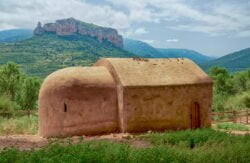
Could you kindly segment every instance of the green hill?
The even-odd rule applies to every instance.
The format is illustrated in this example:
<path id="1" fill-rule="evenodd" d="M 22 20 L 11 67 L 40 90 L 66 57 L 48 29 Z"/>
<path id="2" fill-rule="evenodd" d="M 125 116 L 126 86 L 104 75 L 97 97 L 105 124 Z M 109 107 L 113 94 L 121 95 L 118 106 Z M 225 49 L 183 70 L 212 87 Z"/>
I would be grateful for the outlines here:
<path id="1" fill-rule="evenodd" d="M 45 34 L 41 36 L 33 36 L 32 38 L 18 42 L 12 43 L 0 43 L 0 64 L 4 64 L 10 61 L 15 62 L 19 64 L 23 70 L 29 74 L 35 75 L 43 77 L 56 70 L 64 67 L 82 65 L 80 66 L 85 66 L 90 65 L 100 58 L 105 57 L 135 57 L 137 56 L 124 50 L 116 47 L 111 43 L 107 41 L 101 43 L 96 39 L 92 37 L 86 36 L 75 35 L 67 36 L 60 36 L 53 34 Z"/>
<path id="2" fill-rule="evenodd" d="M 224 67 L 228 69 L 228 71 L 233 72 L 245 70 L 250 68 L 250 48 L 246 48 L 248 49 L 245 49 L 229 54 L 217 59 L 201 65 L 206 71 L 211 67 L 214 66 L 219 66 Z"/>
<path id="3" fill-rule="evenodd" d="M 124 39 L 124 49 L 135 54 L 136 54 L 141 57 L 152 58 L 182 58 L 180 57 L 188 58 L 199 64 L 204 63 L 213 59 L 215 59 L 214 58 L 204 55 L 192 50 L 184 49 L 169 49 L 171 48 L 163 49 L 159 49 L 155 48 L 144 42 L 136 40 L 128 39 Z"/>
<path id="4" fill-rule="evenodd" d="M 155 49 L 155 48 L 144 42 L 136 40 L 129 39 L 125 38 L 127 39 L 124 39 L 124 49 L 135 54 L 136 54 L 141 57 L 152 58 L 154 58 L 156 56 L 160 56 L 161 54 L 160 52 Z"/>
<path id="5" fill-rule="evenodd" d="M 33 33 L 33 31 L 29 29 L 11 29 L 13 30 L 8 30 L 0 31 L 0 42 L 14 42 L 24 40 L 32 37 Z"/>
<path id="6" fill-rule="evenodd" d="M 198 64 L 204 63 L 214 59 L 214 58 L 207 56 L 193 50 L 183 49 L 173 49 L 167 48 L 169 49 L 157 49 L 162 55 L 162 57 L 167 58 L 183 58 L 181 57 L 186 58 L 188 58 L 192 60 Z"/>

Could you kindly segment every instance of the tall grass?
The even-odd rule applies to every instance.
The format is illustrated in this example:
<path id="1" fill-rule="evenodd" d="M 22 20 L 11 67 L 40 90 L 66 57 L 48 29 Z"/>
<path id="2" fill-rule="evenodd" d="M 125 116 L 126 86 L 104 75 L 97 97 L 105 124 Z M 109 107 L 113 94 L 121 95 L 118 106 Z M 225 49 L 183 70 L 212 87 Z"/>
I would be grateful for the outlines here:
<path id="1" fill-rule="evenodd" d="M 249 108 L 250 106 L 249 107 L 250 103 L 249 105 L 250 97 L 250 91 L 249 91 L 247 92 L 246 92 L 230 96 L 225 102 L 224 100 L 224 105 L 227 111 L 228 110 L 236 110 L 244 108 Z"/>
<path id="2" fill-rule="evenodd" d="M 0 117 L 0 135 L 18 134 L 36 134 L 38 129 L 38 120 L 37 116 L 31 115 L 30 117 L 28 116 L 23 116 L 10 118 Z"/>
<path id="3" fill-rule="evenodd" d="M 250 131 L 250 127 L 247 126 L 242 124 L 229 122 L 222 122 L 224 123 L 220 123 L 216 124 L 216 127 L 219 129 L 231 130 L 246 131 Z"/>
<path id="4" fill-rule="evenodd" d="M 225 162 L 250 162 L 250 135 L 242 136 L 234 136 L 208 129 L 204 129 L 195 131 L 191 130 L 175 132 L 158 133 L 148 134 L 139 137 L 139 139 L 151 142 L 154 145 L 146 148 L 135 148 L 127 143 L 117 143 L 109 141 L 96 141 L 86 142 L 83 144 L 71 144 L 67 146 L 55 143 L 38 150 L 21 151 L 17 149 L 5 149 L 0 154 L 0 162 L 151 162 Z"/>

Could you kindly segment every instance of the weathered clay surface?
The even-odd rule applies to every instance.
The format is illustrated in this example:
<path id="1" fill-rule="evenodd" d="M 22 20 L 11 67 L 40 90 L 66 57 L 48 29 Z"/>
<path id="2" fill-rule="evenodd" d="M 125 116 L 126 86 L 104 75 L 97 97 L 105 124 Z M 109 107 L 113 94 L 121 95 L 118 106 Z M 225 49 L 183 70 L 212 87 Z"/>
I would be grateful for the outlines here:
<path id="1" fill-rule="evenodd" d="M 184 129 L 191 128 L 191 123 L 190 114 L 192 105 L 196 102 L 200 105 L 200 115 L 201 127 L 209 127 L 211 123 L 210 117 L 212 96 L 212 80 L 193 62 L 187 59 L 150 59 L 146 60 L 128 59 L 113 58 L 111 59 L 103 59 L 98 61 L 94 66 L 104 66 L 109 70 L 117 84 L 118 108 L 120 128 L 121 132 L 140 132 L 150 130 Z"/>
<path id="2" fill-rule="evenodd" d="M 45 33 L 56 33 L 56 34 L 61 36 L 78 34 L 83 35 L 85 35 L 97 38 L 98 42 L 104 42 L 102 41 L 107 40 L 112 43 L 116 46 L 119 47 L 123 47 L 123 40 L 122 36 L 118 34 L 118 33 L 115 29 L 102 27 L 94 25 L 95 24 L 90 24 L 83 22 L 80 21 L 73 18 L 69 18 L 67 19 L 58 20 L 54 23 L 48 23 L 41 27 L 41 23 L 39 24 L 38 25 L 34 31 L 35 36 L 36 35 L 41 35 Z"/>
<path id="3" fill-rule="evenodd" d="M 79 135 L 92 135 L 104 133 L 114 132 L 118 130 L 117 117 L 117 101 L 115 84 L 111 76 L 104 67 L 94 67 L 88 68 L 74 67 L 60 70 L 53 73 L 45 80 L 40 91 L 39 98 L 39 132 L 41 136 L 48 137 L 68 136 Z"/>
<path id="4" fill-rule="evenodd" d="M 125 87 L 123 90 L 123 112 L 122 110 L 123 118 L 123 132 L 139 132 L 151 130 L 165 130 L 172 129 L 174 130 L 191 128 L 191 121 L 190 116 L 191 108 L 194 102 L 198 102 L 200 106 L 200 113 L 201 127 L 210 127 L 211 122 L 210 119 L 210 114 L 212 90 L 212 85 L 188 85 L 186 86 L 172 86 L 150 87 Z"/>

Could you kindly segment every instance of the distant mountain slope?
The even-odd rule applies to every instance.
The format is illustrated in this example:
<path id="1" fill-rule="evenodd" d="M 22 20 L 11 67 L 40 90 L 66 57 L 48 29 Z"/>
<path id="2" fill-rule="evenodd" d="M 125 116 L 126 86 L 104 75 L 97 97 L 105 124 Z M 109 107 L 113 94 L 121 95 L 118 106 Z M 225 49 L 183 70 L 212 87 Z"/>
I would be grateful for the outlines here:
<path id="1" fill-rule="evenodd" d="M 214 59 L 214 58 L 206 56 L 197 52 L 193 50 L 183 49 L 156 49 L 162 54 L 161 57 L 168 58 L 188 58 L 199 64 L 204 63 L 213 59 Z"/>
<path id="2" fill-rule="evenodd" d="M 159 49 L 155 48 L 144 42 L 136 40 L 128 39 L 124 39 L 124 49 L 128 51 L 136 54 L 141 57 L 152 58 L 179 58 L 183 57 L 188 58 L 194 61 L 199 64 L 204 63 L 213 59 L 215 59 L 214 58 L 203 55 L 197 52 L 192 50 L 182 49 Z"/>
<path id="3" fill-rule="evenodd" d="M 219 66 L 227 68 L 230 72 L 234 72 L 243 70 L 248 69 L 250 68 L 250 48 L 247 48 L 224 56 L 215 60 L 210 61 L 201 65 L 205 70 L 208 70 L 210 67 L 215 66 Z"/>
<path id="4" fill-rule="evenodd" d="M 14 42 L 24 40 L 32 37 L 33 33 L 32 30 L 28 29 L 11 29 L 13 30 L 8 30 L 0 31 L 0 42 Z"/>
<path id="5" fill-rule="evenodd" d="M 136 54 L 141 57 L 154 58 L 156 56 L 160 56 L 161 54 L 160 52 L 155 49 L 155 48 L 144 42 L 136 40 L 125 38 L 124 41 L 124 49 L 135 54 Z"/>
<path id="6" fill-rule="evenodd" d="M 18 63 L 27 73 L 43 77 L 56 70 L 64 67 L 81 65 L 84 66 L 90 65 L 100 58 L 105 57 L 137 57 L 135 55 L 115 46 L 108 41 L 104 41 L 101 43 L 95 38 L 87 36 L 78 35 L 64 36 L 59 36 L 55 34 L 45 34 L 41 36 L 35 36 L 29 39 L 18 42 L 12 43 L 0 43 L 0 64 L 3 64 L 7 62 L 12 61 Z"/>

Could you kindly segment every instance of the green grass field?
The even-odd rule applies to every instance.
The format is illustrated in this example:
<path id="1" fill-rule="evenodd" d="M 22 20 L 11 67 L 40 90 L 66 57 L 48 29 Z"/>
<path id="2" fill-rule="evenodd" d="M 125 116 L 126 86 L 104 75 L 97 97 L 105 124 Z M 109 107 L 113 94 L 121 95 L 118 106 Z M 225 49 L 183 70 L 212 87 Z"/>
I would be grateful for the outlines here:
<path id="1" fill-rule="evenodd" d="M 37 150 L 32 149 L 27 151 L 23 151 L 11 148 L 1 151 L 0 156 L 0 162 L 250 162 L 250 135 L 240 136 L 235 136 L 210 129 L 203 129 L 201 130 L 190 130 L 173 132 L 159 133 L 153 133 L 138 136 L 134 139 L 138 139 L 148 141 L 153 145 L 143 148 L 138 148 L 131 146 L 128 142 L 122 143 L 107 141 L 97 141 L 97 140 L 88 142 L 80 141 L 76 144 L 71 144 L 70 140 L 68 145 L 57 143 L 57 141 L 49 145 Z"/>

